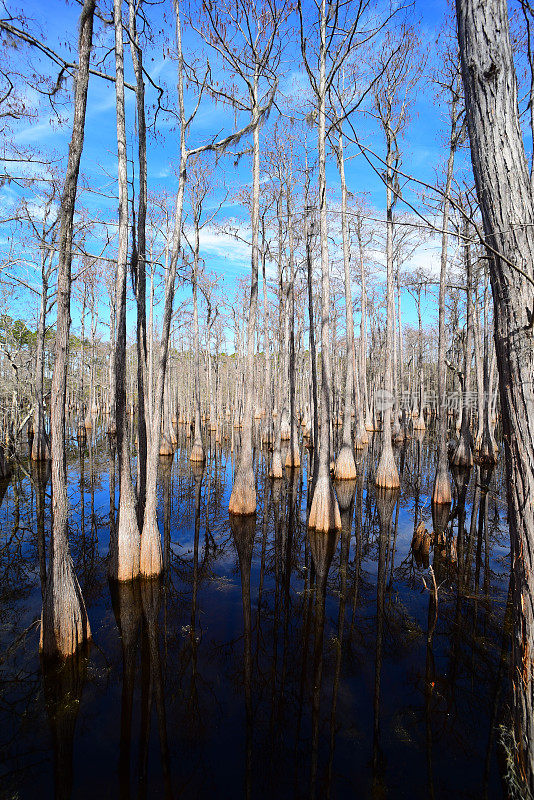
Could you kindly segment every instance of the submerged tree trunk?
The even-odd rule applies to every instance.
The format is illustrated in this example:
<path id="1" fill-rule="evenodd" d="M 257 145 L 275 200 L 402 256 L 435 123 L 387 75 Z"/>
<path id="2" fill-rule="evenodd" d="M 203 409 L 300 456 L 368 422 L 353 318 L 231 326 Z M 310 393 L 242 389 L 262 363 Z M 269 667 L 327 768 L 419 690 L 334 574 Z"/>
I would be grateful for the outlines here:
<path id="1" fill-rule="evenodd" d="M 534 793 L 534 512 L 532 504 L 534 493 L 534 360 L 533 356 L 534 262 L 534 205 L 527 162 L 518 117 L 517 86 L 505 0 L 456 0 L 458 30 L 473 169 L 489 255 L 489 265 L 494 304 L 495 336 L 506 462 L 514 611 L 513 674 L 517 777 L 524 785 L 524 790 Z"/>
<path id="2" fill-rule="evenodd" d="M 54 368 L 52 382 L 51 418 L 53 519 L 51 553 L 42 613 L 40 648 L 44 656 L 69 656 L 92 637 L 84 602 L 74 570 L 68 542 L 68 504 L 65 437 L 65 418 L 70 318 L 72 243 L 74 214 L 80 162 L 83 147 L 90 58 L 92 43 L 95 0 L 85 0 L 80 17 L 79 32 L 79 63 L 76 77 L 73 128 L 60 210 L 60 229 L 57 295 L 57 319 Z"/>

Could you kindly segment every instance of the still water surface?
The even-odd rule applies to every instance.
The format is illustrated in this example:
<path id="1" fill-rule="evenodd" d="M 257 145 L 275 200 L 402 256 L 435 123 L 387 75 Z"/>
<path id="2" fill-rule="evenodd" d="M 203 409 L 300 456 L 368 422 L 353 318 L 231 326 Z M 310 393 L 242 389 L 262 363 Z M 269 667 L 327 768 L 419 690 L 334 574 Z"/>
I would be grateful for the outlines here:
<path id="1" fill-rule="evenodd" d="M 257 517 L 240 523 L 230 522 L 227 510 L 234 466 L 229 447 L 212 445 L 203 471 L 188 462 L 189 442 L 182 427 L 174 460 L 161 461 L 159 488 L 160 516 L 166 571 L 162 580 L 115 588 L 108 583 L 105 564 L 111 523 L 110 501 L 119 485 L 113 478 L 114 454 L 102 429 L 96 429 L 80 451 L 73 436 L 69 454 L 72 553 L 87 605 L 94 640 L 87 658 L 65 671 L 42 670 L 37 651 L 45 534 L 48 549 L 50 522 L 50 480 L 24 460 L 15 468 L 11 482 L 1 487 L 0 526 L 0 798 L 356 798 L 503 798 L 498 742 L 500 725 L 508 699 L 509 609 L 509 542 L 501 465 L 491 477 L 476 466 L 469 475 L 458 475 L 452 518 L 440 541 L 414 555 L 410 545 L 421 514 L 431 532 L 448 522 L 432 519 L 429 499 L 434 471 L 434 447 L 430 436 L 411 440 L 396 452 L 402 482 L 399 498 L 377 496 L 372 479 L 378 453 L 378 440 L 359 456 L 359 480 L 340 491 L 344 531 L 338 536 L 309 535 L 306 525 L 308 453 L 302 450 L 303 468 L 275 484 L 268 478 L 264 453 L 256 451 Z M 432 563 L 438 587 L 438 613 L 430 593 Z"/>

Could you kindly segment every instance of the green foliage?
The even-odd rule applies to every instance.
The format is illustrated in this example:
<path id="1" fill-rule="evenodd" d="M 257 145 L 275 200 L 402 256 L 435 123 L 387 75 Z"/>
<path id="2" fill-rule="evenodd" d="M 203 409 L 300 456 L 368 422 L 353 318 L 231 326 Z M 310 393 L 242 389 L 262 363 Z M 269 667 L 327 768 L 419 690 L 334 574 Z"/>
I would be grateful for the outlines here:
<path id="1" fill-rule="evenodd" d="M 25 322 L 19 319 L 15 320 L 6 313 L 0 316 L 0 342 L 1 344 L 14 346 L 19 349 L 26 347 L 35 346 L 37 333 L 28 328 Z"/>

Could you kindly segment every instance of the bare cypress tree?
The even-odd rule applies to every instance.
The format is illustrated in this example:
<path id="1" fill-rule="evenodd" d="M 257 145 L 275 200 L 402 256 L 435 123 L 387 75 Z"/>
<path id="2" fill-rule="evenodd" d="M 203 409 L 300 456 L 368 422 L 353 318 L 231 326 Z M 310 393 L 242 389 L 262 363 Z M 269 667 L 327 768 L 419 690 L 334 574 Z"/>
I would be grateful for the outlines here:
<path id="1" fill-rule="evenodd" d="M 138 447 L 137 458 L 137 511 L 138 525 L 142 524 L 146 490 L 147 431 L 145 406 L 147 401 L 147 341 L 146 318 L 146 229 L 147 207 L 147 137 L 145 111 L 145 92 L 143 70 L 143 53 L 140 43 L 137 27 L 137 18 L 142 0 L 129 0 L 129 36 L 132 61 L 136 81 L 135 85 L 137 112 L 139 179 L 139 192 L 137 216 L 137 231 L 133 223 L 133 245 L 131 259 L 132 276 L 137 304 L 137 326 L 136 330 L 137 360 L 137 397 L 138 403 L 137 426 Z"/>
<path id="2" fill-rule="evenodd" d="M 136 499 L 132 481 L 127 430 L 126 387 L 126 297 L 128 242 L 128 183 L 124 83 L 124 58 L 122 4 L 120 0 L 114 0 L 115 57 L 116 69 L 116 109 L 119 205 L 118 244 L 115 293 L 116 323 L 116 339 L 112 354 L 112 370 L 115 376 L 115 414 L 120 492 L 118 518 L 114 536 L 110 538 L 108 573 L 111 578 L 122 581 L 135 579 L 139 575 L 140 561 L 140 538 L 136 507 Z"/>
<path id="3" fill-rule="evenodd" d="M 277 192 L 276 202 L 278 237 L 277 270 L 278 308 L 279 329 L 284 320 L 284 330 L 282 350 L 278 359 L 279 363 L 276 393 L 276 416 L 274 426 L 274 435 L 273 452 L 269 474 L 271 478 L 280 479 L 283 475 L 283 467 L 281 453 L 281 428 L 283 401 L 283 392 L 285 392 L 285 381 L 284 377 L 286 368 L 285 357 L 287 350 L 286 334 L 287 306 L 283 282 L 283 266 L 282 262 L 283 254 L 283 240 L 282 231 L 283 227 L 282 214 L 282 187 Z"/>
<path id="4" fill-rule="evenodd" d="M 355 378 L 354 369 L 354 328 L 350 268 L 350 249 L 347 212 L 347 189 L 345 175 L 342 124 L 338 125 L 338 139 L 336 152 L 341 185 L 341 197 L 342 235 L 344 271 L 345 305 L 346 319 L 346 371 L 342 441 L 342 446 L 336 459 L 334 472 L 336 479 L 354 480 L 357 474 L 352 439 L 352 415 Z"/>
<path id="5" fill-rule="evenodd" d="M 314 96 L 317 127 L 319 212 L 322 281 L 321 288 L 321 426 L 319 442 L 315 442 L 316 478 L 308 521 L 309 527 L 324 532 L 341 529 L 341 519 L 330 473 L 331 453 L 331 436 L 332 370 L 330 332 L 330 285 L 326 191 L 326 101 L 329 88 L 336 74 L 349 52 L 347 48 L 329 50 L 329 44 L 339 37 L 341 22 L 339 18 L 340 2 L 327 5 L 326 0 L 317 5 L 318 40 L 315 53 L 307 38 L 302 4 L 299 0 L 300 37 L 302 58 Z M 356 31 L 359 21 L 359 16 L 351 28 L 351 41 Z M 335 60 L 327 72 L 327 59 L 333 55 Z M 315 55 L 315 65 L 311 60 Z"/>
<path id="6" fill-rule="evenodd" d="M 450 196 L 454 170 L 455 156 L 463 134 L 461 92 L 461 81 L 458 54 L 450 48 L 445 51 L 443 74 L 436 79 L 442 91 L 446 95 L 449 118 L 449 154 L 447 162 L 441 225 L 442 229 L 438 313 L 439 317 L 438 364 L 438 457 L 432 495 L 432 504 L 450 504 L 452 500 L 451 487 L 448 469 L 447 436 L 448 409 L 446 399 L 446 343 L 445 310 L 448 246 L 448 232 L 450 205 Z"/>
<path id="7" fill-rule="evenodd" d="M 466 217 L 462 224 L 464 259 L 466 277 L 466 328 L 463 383 L 461 428 L 458 441 L 450 462 L 461 467 L 470 467 L 474 464 L 473 455 L 473 443 L 471 429 L 471 415 L 470 411 L 471 395 L 471 373 L 473 330 L 473 291 L 471 245 L 468 238 L 469 228 Z"/>
<path id="8" fill-rule="evenodd" d="M 44 391 L 44 375 L 46 320 L 50 308 L 51 298 L 51 288 L 50 284 L 55 267 L 52 248 L 46 247 L 48 237 L 53 248 L 56 232 L 58 217 L 51 218 L 51 206 L 55 198 L 55 190 L 46 199 L 41 227 L 42 246 L 41 251 L 41 279 L 40 302 L 37 334 L 35 368 L 35 380 L 34 393 L 35 403 L 33 425 L 33 439 L 31 449 L 31 460 L 36 461 L 46 461 L 51 459 L 50 444 L 46 433 L 45 424 Z M 35 223 L 30 219 L 31 225 L 35 228 Z"/>
<path id="9" fill-rule="evenodd" d="M 492 365 L 495 352 L 490 339 L 489 310 L 489 297 L 488 276 L 484 269 L 484 289 L 483 293 L 484 307 L 483 348 L 483 357 L 482 406 L 481 437 L 478 452 L 478 459 L 480 463 L 490 466 L 496 464 L 498 450 L 493 433 L 493 427 L 491 419 L 492 381 L 490 361 Z"/>
<path id="10" fill-rule="evenodd" d="M 363 41 L 368 41 L 385 23 L 368 17 L 369 3 L 361 3 L 355 8 L 337 0 L 328 3 L 324 0 L 312 4 L 309 14 L 313 16 L 313 23 L 309 25 L 308 10 L 303 8 L 303 0 L 298 1 L 301 53 L 314 100 L 314 108 L 311 116 L 317 123 L 318 179 L 321 261 L 321 425 L 319 446 L 317 454 L 317 479 L 315 483 L 308 522 L 309 527 L 324 531 L 342 528 L 339 510 L 330 475 L 331 457 L 331 414 L 333 385 L 332 381 L 330 285 L 326 188 L 326 107 L 327 97 L 335 79 L 346 60 Z M 314 30 L 314 37 L 309 37 L 310 30 Z"/>
<path id="11" fill-rule="evenodd" d="M 386 200 L 386 268 L 387 272 L 385 361 L 383 417 L 381 452 L 375 479 L 377 486 L 386 489 L 394 489 L 401 485 L 393 453 L 392 442 L 393 374 L 394 314 L 393 277 L 393 210 L 399 195 L 399 185 L 397 172 L 400 162 L 399 140 L 408 122 L 408 107 L 411 91 L 419 76 L 420 66 L 416 66 L 416 55 L 417 41 L 413 30 L 402 27 L 397 35 L 389 35 L 378 62 L 381 75 L 374 94 L 376 116 L 383 130 L 386 142 L 385 170 Z"/>
<path id="12" fill-rule="evenodd" d="M 287 312 L 289 316 L 289 341 L 288 364 L 289 406 L 289 416 L 290 434 L 288 451 L 286 457 L 285 467 L 298 468 L 301 462 L 299 449 L 296 401 L 296 353 L 295 330 L 295 250 L 293 229 L 294 225 L 294 218 L 292 204 L 292 169 L 288 173 L 286 200 L 289 258 L 288 270 L 289 274 L 289 294 Z M 290 152 L 291 160 L 293 155 L 291 147 Z"/>
<path id="13" fill-rule="evenodd" d="M 45 656 L 70 656 L 92 637 L 84 602 L 74 570 L 68 542 L 68 505 L 65 436 L 65 418 L 70 320 L 72 245 L 73 225 L 80 161 L 83 148 L 90 59 L 92 46 L 95 0 L 84 0 L 80 17 L 78 46 L 79 60 L 75 86 L 73 129 L 69 149 L 67 169 L 60 207 L 60 221 L 55 359 L 52 382 L 51 425 L 53 520 L 50 560 L 42 614 L 40 648 Z"/>
<path id="14" fill-rule="evenodd" d="M 268 290 L 266 272 L 266 267 L 268 244 L 266 236 L 266 222 L 265 218 L 268 209 L 265 208 L 261 216 L 262 247 L 261 252 L 262 274 L 263 306 L 263 328 L 264 364 L 264 421 L 262 437 L 262 443 L 272 447 L 273 441 L 273 395 L 271 383 L 271 355 L 269 329 L 269 319 Z"/>
<path id="15" fill-rule="evenodd" d="M 488 253 L 495 316 L 495 342 L 500 382 L 500 392 L 507 475 L 507 488 L 511 544 L 512 588 L 514 609 L 513 676 L 517 774 L 525 785 L 522 791 L 534 794 L 534 672 L 532 656 L 534 644 L 534 516 L 532 505 L 534 490 L 534 361 L 533 356 L 534 282 L 534 204 L 528 166 L 518 116 L 517 82 L 505 0 L 456 0 L 458 33 L 473 170 L 483 220 L 484 240 Z"/>
<path id="16" fill-rule="evenodd" d="M 150 444 L 147 460 L 147 481 L 145 510 L 141 541 L 140 569 L 142 574 L 147 577 L 160 574 L 163 570 L 163 561 L 160 535 L 157 520 L 157 480 L 163 413 L 163 406 L 171 322 L 172 318 L 177 268 L 181 250 L 182 217 L 187 163 L 189 158 L 207 151 L 221 151 L 250 131 L 250 124 L 220 141 L 212 141 L 199 147 L 191 149 L 187 149 L 186 134 L 198 111 L 203 93 L 206 87 L 207 73 L 200 88 L 198 101 L 190 115 L 186 115 L 184 95 L 184 62 L 182 48 L 182 36 L 179 3 L 175 2 L 174 7 L 176 19 L 176 48 L 178 79 L 177 93 L 179 118 L 180 142 L 180 159 L 178 171 L 178 189 L 176 199 L 170 258 L 165 280 L 164 305 L 154 399 L 150 423 Z M 258 107 L 255 131 L 260 120 L 266 114 L 266 107 Z"/>
<path id="17" fill-rule="evenodd" d="M 322 0 L 319 10 L 319 29 L 318 76 L 309 66 L 302 19 L 302 10 L 299 3 L 301 39 L 301 49 L 310 82 L 316 96 L 317 106 L 319 211 L 322 285 L 321 298 L 321 429 L 319 435 L 318 450 L 314 456 L 317 460 L 317 476 L 310 508 L 308 526 L 318 531 L 329 531 L 342 529 L 339 509 L 330 474 L 331 450 L 330 432 L 331 428 L 332 376 L 330 332 L 330 284 L 328 244 L 328 230 L 326 196 L 326 98 L 328 89 L 326 68 L 327 56 L 327 9 L 326 0 Z"/>
<path id="18" fill-rule="evenodd" d="M 194 439 L 190 457 L 191 462 L 204 462 L 205 454 L 202 437 L 200 382 L 200 340 L 198 302 L 198 295 L 200 272 L 200 232 L 205 226 L 210 224 L 220 209 L 222 203 L 206 218 L 202 219 L 204 206 L 206 201 L 212 193 L 214 185 L 212 169 L 198 157 L 191 159 L 188 167 L 189 185 L 189 196 L 193 225 L 193 242 L 186 237 L 192 253 L 193 260 L 191 274 L 191 279 L 193 298 L 193 328 L 195 369 L 194 382 Z"/>
<path id="19" fill-rule="evenodd" d="M 229 503 L 229 513 L 246 515 L 256 513 L 256 491 L 253 467 L 254 355 L 258 294 L 260 183 L 260 127 L 262 120 L 261 99 L 264 85 L 268 96 L 273 95 L 277 82 L 275 74 L 279 59 L 278 29 L 288 13 L 286 0 L 278 5 L 265 2 L 251 5 L 247 0 L 214 3 L 207 0 L 202 9 L 203 36 L 222 58 L 225 65 L 244 85 L 246 97 L 239 97 L 234 85 L 229 91 L 224 87 L 210 86 L 212 97 L 231 104 L 236 110 L 250 115 L 250 125 L 253 135 L 252 158 L 251 249 L 251 281 L 247 327 L 244 396 L 241 443 L 234 483 Z"/>

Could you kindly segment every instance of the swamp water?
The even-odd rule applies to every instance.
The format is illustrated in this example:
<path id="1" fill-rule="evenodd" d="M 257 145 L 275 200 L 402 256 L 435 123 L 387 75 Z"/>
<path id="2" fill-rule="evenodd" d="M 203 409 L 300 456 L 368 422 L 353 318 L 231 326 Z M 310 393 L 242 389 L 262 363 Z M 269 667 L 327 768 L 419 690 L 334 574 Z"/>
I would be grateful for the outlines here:
<path id="1" fill-rule="evenodd" d="M 378 496 L 372 478 L 378 455 L 378 439 L 358 457 L 359 480 L 341 490 L 343 530 L 339 536 L 309 535 L 306 525 L 308 453 L 302 449 L 302 468 L 273 484 L 262 451 L 256 450 L 257 517 L 232 523 L 227 512 L 234 467 L 229 447 L 210 445 L 204 470 L 188 463 L 190 444 L 181 425 L 175 459 L 160 460 L 159 511 L 166 568 L 163 580 L 111 587 L 106 577 L 111 497 L 119 486 L 111 467 L 113 455 L 103 428 L 96 428 L 81 451 L 72 433 L 69 450 L 70 546 L 88 610 L 94 640 L 87 656 L 58 671 L 42 669 L 37 651 L 45 534 L 48 549 L 50 522 L 50 479 L 23 460 L 0 490 L 0 741 L 0 798 L 356 798 L 498 798 L 503 796 L 499 750 L 500 725 L 509 697 L 509 544 L 502 464 L 490 476 L 478 467 L 458 476 L 451 521 L 439 541 L 412 554 L 412 536 L 422 513 L 429 531 L 442 528 L 447 520 L 432 520 L 430 501 L 435 452 L 430 436 L 410 440 L 395 453 L 401 476 L 400 495 Z M 437 614 L 428 563 L 432 564 L 438 588 Z"/>

